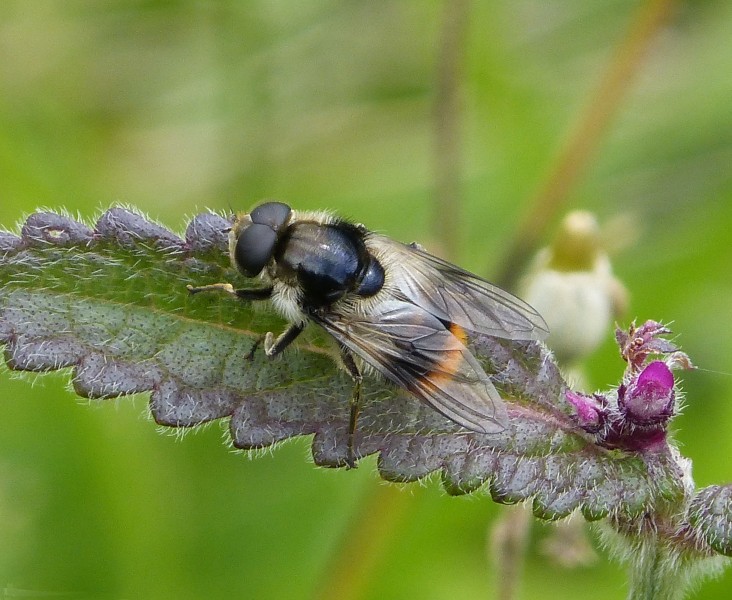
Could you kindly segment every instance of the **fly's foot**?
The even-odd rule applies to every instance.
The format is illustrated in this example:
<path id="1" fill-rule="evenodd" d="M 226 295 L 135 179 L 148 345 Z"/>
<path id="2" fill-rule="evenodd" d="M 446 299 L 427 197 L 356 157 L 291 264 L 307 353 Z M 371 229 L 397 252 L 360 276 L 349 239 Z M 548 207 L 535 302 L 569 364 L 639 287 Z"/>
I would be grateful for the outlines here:
<path id="1" fill-rule="evenodd" d="M 270 358 L 274 357 L 278 353 L 275 344 L 275 340 L 273 332 L 267 332 L 263 338 L 265 355 Z"/>
<path id="2" fill-rule="evenodd" d="M 224 292 L 236 296 L 236 292 L 233 287 L 230 283 L 216 283 L 218 284 L 213 284 L 196 287 L 189 284 L 190 285 L 185 286 L 191 295 L 196 294 L 202 292 L 208 292 L 213 291 Z"/>
<path id="3" fill-rule="evenodd" d="M 355 451 L 354 446 L 354 441 L 355 433 L 349 432 L 348 436 L 347 447 L 347 453 L 345 461 L 345 466 L 347 470 L 353 469 L 357 468 L 357 463 Z"/>

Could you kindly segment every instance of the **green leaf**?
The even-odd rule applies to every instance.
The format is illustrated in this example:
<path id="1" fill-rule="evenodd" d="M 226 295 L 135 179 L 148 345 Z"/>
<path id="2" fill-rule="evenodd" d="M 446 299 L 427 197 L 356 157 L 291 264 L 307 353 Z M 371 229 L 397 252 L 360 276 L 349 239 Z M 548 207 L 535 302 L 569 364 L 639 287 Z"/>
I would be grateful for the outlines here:
<path id="1" fill-rule="evenodd" d="M 325 345 L 312 338 L 274 361 L 257 352 L 252 361 L 245 358 L 255 340 L 267 330 L 279 331 L 285 323 L 266 309 L 219 295 L 188 295 L 185 285 L 238 280 L 228 261 L 226 231 L 231 221 L 215 214 L 201 214 L 190 222 L 184 240 L 128 209 L 114 208 L 103 214 L 92 228 L 55 213 L 37 213 L 28 218 L 19 236 L 0 234 L 0 338 L 5 344 L 6 363 L 13 369 L 40 372 L 70 367 L 73 387 L 82 397 L 103 398 L 150 391 L 150 411 L 159 424 L 187 428 L 216 419 L 228 418 L 232 442 L 238 448 L 262 448 L 293 436 L 313 434 L 313 458 L 318 465 L 343 466 L 347 457 L 347 434 L 352 381 L 334 363 Z M 531 499 L 535 514 L 546 519 L 562 518 L 577 509 L 593 521 L 611 514 L 638 515 L 679 496 L 673 461 L 664 455 L 644 459 L 600 448 L 574 424 L 572 407 L 565 400 L 566 385 L 546 348 L 539 342 L 513 342 L 478 335 L 470 345 L 508 404 L 510 427 L 495 435 L 471 434 L 402 391 L 375 379 L 367 379 L 354 448 L 357 457 L 377 453 L 380 475 L 391 481 L 412 481 L 439 470 L 451 495 L 473 491 L 485 484 L 496 502 L 513 503 Z"/>

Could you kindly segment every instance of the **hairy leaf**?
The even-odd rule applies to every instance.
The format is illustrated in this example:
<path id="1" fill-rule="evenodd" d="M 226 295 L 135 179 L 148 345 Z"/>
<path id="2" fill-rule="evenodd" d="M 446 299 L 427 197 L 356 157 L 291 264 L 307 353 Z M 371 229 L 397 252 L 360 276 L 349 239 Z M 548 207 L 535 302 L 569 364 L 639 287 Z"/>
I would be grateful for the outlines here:
<path id="1" fill-rule="evenodd" d="M 228 261 L 226 233 L 231 221 L 216 214 L 202 214 L 190 221 L 184 240 L 128 209 L 112 208 L 92 228 L 63 215 L 45 212 L 29 216 L 19 235 L 0 233 L 0 340 L 5 343 L 6 362 L 13 369 L 41 372 L 70 367 L 73 387 L 82 397 L 101 398 L 151 391 L 151 412 L 158 424 L 187 427 L 227 417 L 234 446 L 245 449 L 264 447 L 292 436 L 312 434 L 314 462 L 326 466 L 344 466 L 347 456 L 347 433 L 352 380 L 337 368 L 315 330 L 305 342 L 273 361 L 258 352 L 251 361 L 244 359 L 255 339 L 268 330 L 279 331 L 285 324 L 268 310 L 216 294 L 190 296 L 184 286 L 238 280 Z M 549 519 L 560 518 L 579 508 L 588 520 L 612 515 L 636 516 L 682 495 L 674 462 L 664 452 L 650 458 L 601 448 L 575 424 L 573 407 L 565 400 L 566 384 L 543 344 L 476 337 L 471 346 L 508 405 L 510 427 L 498 435 L 471 434 L 395 387 L 367 377 L 355 445 L 356 456 L 378 453 L 378 467 L 384 479 L 408 482 L 440 470 L 447 490 L 453 494 L 469 493 L 486 483 L 495 501 L 510 503 L 532 499 L 534 514 Z"/>
<path id="2" fill-rule="evenodd" d="M 720 486 L 715 485 L 700 490 L 690 503 L 687 513 L 688 522 L 701 537 L 703 541 L 716 551 L 727 556 L 732 556 L 732 485 Z"/>

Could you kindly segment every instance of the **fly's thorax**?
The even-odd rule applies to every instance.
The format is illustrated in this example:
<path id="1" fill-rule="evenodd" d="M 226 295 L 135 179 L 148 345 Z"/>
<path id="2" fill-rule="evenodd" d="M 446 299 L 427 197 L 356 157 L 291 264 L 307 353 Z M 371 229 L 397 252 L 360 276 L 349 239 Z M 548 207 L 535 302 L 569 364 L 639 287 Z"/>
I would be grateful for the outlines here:
<path id="1" fill-rule="evenodd" d="M 307 223 L 305 222 L 320 224 L 332 224 L 340 220 L 340 219 L 331 212 L 326 210 L 312 211 L 301 211 L 293 209 L 291 215 L 290 223 Z"/>
<path id="2" fill-rule="evenodd" d="M 363 235 L 363 241 L 370 260 L 375 260 L 379 265 L 378 269 L 381 279 L 377 290 L 367 295 L 362 295 L 353 291 L 341 298 L 330 307 L 329 311 L 347 318 L 348 315 L 357 315 L 373 317 L 378 317 L 383 311 L 383 303 L 401 296 L 394 280 L 395 267 L 399 258 L 390 253 L 388 246 L 379 240 L 382 236 L 367 231 L 360 225 Z"/>
<path id="3" fill-rule="evenodd" d="M 275 277 L 291 285 L 298 285 L 302 290 L 302 300 L 310 309 L 328 306 L 357 291 L 363 282 L 368 285 L 367 295 L 372 295 L 382 285 L 378 275 L 374 273 L 372 259 L 365 246 L 363 231 L 350 223 L 339 221 L 325 224 L 307 221 L 293 223 L 281 237 L 274 254 L 276 268 Z"/>

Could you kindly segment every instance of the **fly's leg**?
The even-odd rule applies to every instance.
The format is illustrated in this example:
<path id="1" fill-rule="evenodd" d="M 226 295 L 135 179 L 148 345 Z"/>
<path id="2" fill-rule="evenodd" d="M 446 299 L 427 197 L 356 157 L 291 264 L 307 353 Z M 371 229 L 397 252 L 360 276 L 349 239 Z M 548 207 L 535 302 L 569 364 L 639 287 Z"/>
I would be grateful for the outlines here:
<path id="1" fill-rule="evenodd" d="M 237 295 L 233 287 L 230 283 L 218 283 L 196 287 L 189 284 L 186 287 L 190 294 L 196 294 L 202 292 L 206 292 L 215 291 L 224 292 L 233 295 Z"/>
<path id="2" fill-rule="evenodd" d="M 291 323 L 286 330 L 275 339 L 272 332 L 268 332 L 264 335 L 260 336 L 254 343 L 246 357 L 247 360 L 253 360 L 254 355 L 260 345 L 264 342 L 264 349 L 265 355 L 269 358 L 274 358 L 289 346 L 299 335 L 304 330 L 306 323 Z"/>
<path id="3" fill-rule="evenodd" d="M 217 283 L 198 287 L 188 285 L 186 286 L 190 294 L 196 294 L 202 292 L 223 292 L 243 300 L 264 300 L 268 299 L 272 296 L 273 290 L 272 286 L 262 288 L 242 289 L 236 289 L 229 283 Z M 265 351 L 268 356 L 272 356 L 280 352 L 295 339 L 302 329 L 302 328 L 293 335 L 284 341 L 286 342 L 273 354 L 267 351 L 267 336 L 273 337 L 270 333 L 257 339 L 248 353 L 244 358 L 251 361 L 260 344 L 265 341 Z M 283 338 L 292 328 L 291 326 L 280 338 Z M 275 347 L 280 341 L 278 337 L 278 342 L 268 344 Z"/>
<path id="4" fill-rule="evenodd" d="M 262 288 L 244 289 L 234 289 L 230 283 L 218 283 L 197 287 L 189 285 L 186 286 L 190 294 L 196 294 L 202 292 L 209 292 L 214 291 L 219 292 L 223 292 L 244 300 L 264 300 L 268 299 L 272 296 L 273 290 L 272 286 Z"/>
<path id="5" fill-rule="evenodd" d="M 360 404 L 362 381 L 363 377 L 357 365 L 354 360 L 353 356 L 347 348 L 341 346 L 341 358 L 346 369 L 354 380 L 354 386 L 351 398 L 347 448 L 348 452 L 346 462 L 348 468 L 356 468 L 354 449 L 354 441 L 360 408 Z"/>
<path id="6" fill-rule="evenodd" d="M 290 324 L 286 330 L 275 339 L 272 332 L 268 332 L 264 337 L 264 351 L 266 356 L 272 358 L 278 355 L 285 349 L 298 337 L 305 327 L 305 323 L 300 322 Z"/>
<path id="7" fill-rule="evenodd" d="M 245 358 L 250 361 L 253 360 L 254 355 L 260 345 L 264 342 L 264 353 L 269 358 L 273 358 L 277 356 L 293 342 L 305 328 L 305 323 L 291 323 L 286 330 L 275 339 L 272 332 L 268 332 L 264 335 L 259 337 L 254 343 Z"/>

